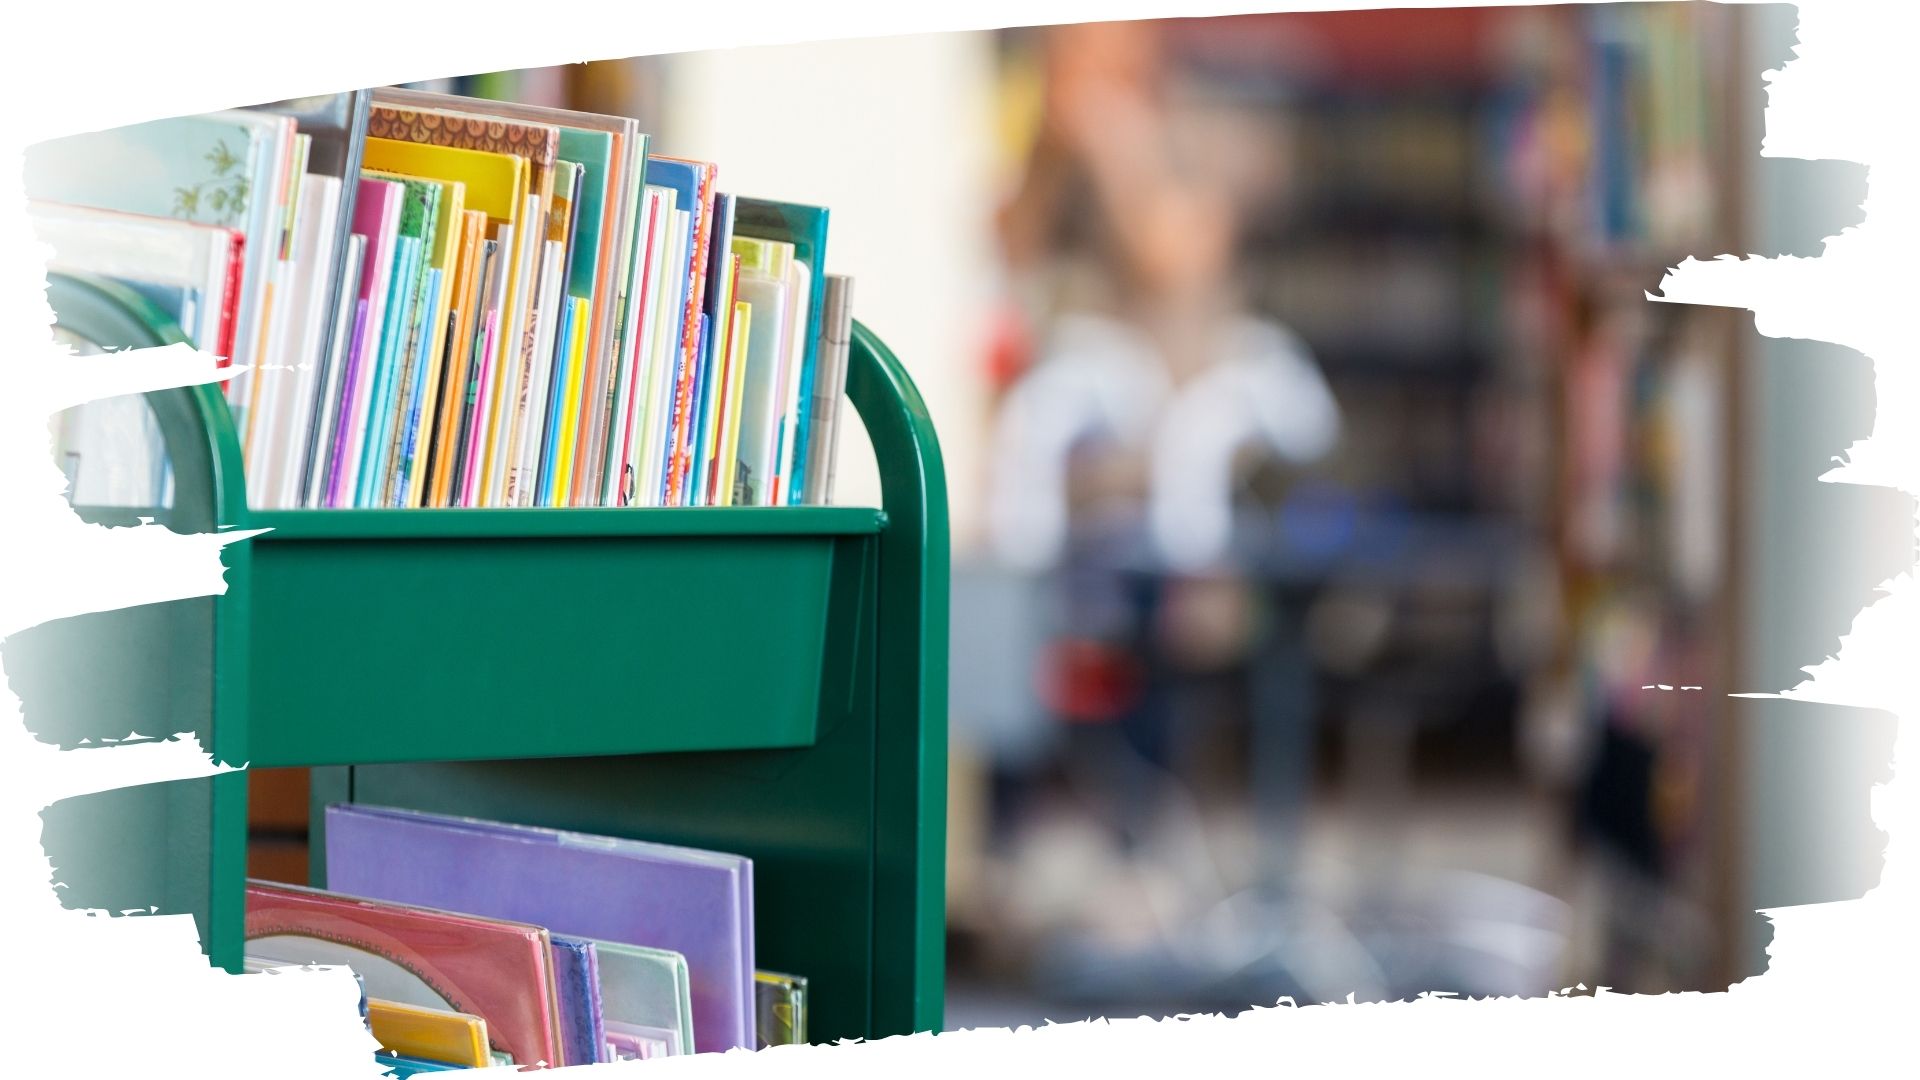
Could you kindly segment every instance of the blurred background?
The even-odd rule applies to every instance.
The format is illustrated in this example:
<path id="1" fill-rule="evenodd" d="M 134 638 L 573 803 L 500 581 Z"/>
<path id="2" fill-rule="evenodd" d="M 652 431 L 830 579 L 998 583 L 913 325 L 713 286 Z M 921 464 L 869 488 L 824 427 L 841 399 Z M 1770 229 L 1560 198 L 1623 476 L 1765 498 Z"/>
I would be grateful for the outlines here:
<path id="1" fill-rule="evenodd" d="M 1763 73 L 1791 56 L 1792 8 L 1673 4 L 1246 15 L 852 41 L 585 64 L 417 85 L 639 117 L 665 153 L 718 161 L 722 189 L 832 207 L 830 269 L 855 276 L 855 312 L 902 356 L 932 408 L 949 469 L 954 535 L 948 1026 L 955 1029 L 1420 993 L 1539 994 L 1579 984 L 1632 992 L 1721 989 L 1764 970 L 1768 929 L 1756 908 L 1858 896 L 1878 879 L 1881 845 L 1866 802 L 1892 751 L 1890 717 L 1730 695 L 1786 689 L 1831 651 L 1877 583 L 1913 565 L 1913 505 L 1895 494 L 1817 482 L 1873 421 L 1872 364 L 1847 350 L 1760 338 L 1748 313 L 1649 302 L 1666 268 L 1689 256 L 1819 254 L 1821 239 L 1860 221 L 1863 172 L 1761 160 Z M 300 881 L 298 779 L 255 778 L 259 874 Z M 877 503 L 879 485 L 863 436 L 845 437 L 838 502 Z"/>

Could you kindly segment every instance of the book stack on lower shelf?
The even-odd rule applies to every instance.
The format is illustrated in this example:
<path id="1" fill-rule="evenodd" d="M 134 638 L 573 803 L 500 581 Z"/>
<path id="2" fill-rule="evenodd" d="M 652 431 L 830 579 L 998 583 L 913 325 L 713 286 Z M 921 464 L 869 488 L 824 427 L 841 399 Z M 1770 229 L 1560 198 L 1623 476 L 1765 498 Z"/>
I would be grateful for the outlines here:
<path id="1" fill-rule="evenodd" d="M 280 965 L 347 964 L 360 974 L 373 1036 L 403 1065 L 582 1064 L 805 1042 L 805 978 L 755 968 L 752 861 L 743 857 L 670 845 L 375 806 L 336 804 L 326 807 L 323 863 L 330 892 L 255 882 L 247 890 L 247 966 L 264 970 Z"/>

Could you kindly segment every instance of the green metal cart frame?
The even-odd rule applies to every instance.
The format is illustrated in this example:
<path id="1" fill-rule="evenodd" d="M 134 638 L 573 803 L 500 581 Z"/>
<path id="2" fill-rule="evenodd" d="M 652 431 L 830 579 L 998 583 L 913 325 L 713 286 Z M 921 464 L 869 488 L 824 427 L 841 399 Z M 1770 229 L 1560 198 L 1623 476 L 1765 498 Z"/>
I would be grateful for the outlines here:
<path id="1" fill-rule="evenodd" d="M 196 609 L 213 652 L 198 732 L 221 763 L 313 769 L 314 884 L 324 884 L 320 808 L 329 801 L 363 801 L 723 849 L 754 859 L 757 964 L 810 978 L 810 1036 L 815 1042 L 938 1030 L 942 1027 L 949 545 L 944 473 L 934 429 L 918 392 L 888 348 L 856 324 L 846 385 L 879 461 L 884 508 L 249 510 L 232 417 L 215 386 L 149 393 L 172 459 L 175 493 L 168 523 L 178 531 L 267 530 L 225 547 L 227 591 Z M 235 972 L 242 966 L 247 777 L 236 771 L 172 792 L 165 872 L 170 903 L 195 911 L 212 962 Z"/>

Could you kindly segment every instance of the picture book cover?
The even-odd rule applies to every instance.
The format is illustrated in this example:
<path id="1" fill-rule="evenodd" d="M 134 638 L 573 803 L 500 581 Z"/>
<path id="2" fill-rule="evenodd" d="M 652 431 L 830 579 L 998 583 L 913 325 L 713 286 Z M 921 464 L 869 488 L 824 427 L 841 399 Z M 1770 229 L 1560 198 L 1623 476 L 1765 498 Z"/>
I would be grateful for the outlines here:
<path id="1" fill-rule="evenodd" d="M 782 427 L 781 395 L 785 387 L 783 366 L 792 322 L 797 318 L 793 308 L 792 277 L 793 244 L 735 235 L 734 252 L 742 259 L 736 295 L 751 306 L 751 323 L 747 341 L 743 396 L 740 404 L 737 461 L 745 499 L 735 501 L 742 505 L 773 505 L 773 477 L 779 461 L 779 440 Z"/>
<path id="2" fill-rule="evenodd" d="M 553 1000 L 553 965 L 548 932 L 543 927 L 296 887 L 250 881 L 246 893 L 245 930 L 248 954 L 290 964 L 347 964 L 363 977 L 370 997 L 485 1018 L 491 1046 L 521 1065 L 562 1061 Z"/>
<path id="3" fill-rule="evenodd" d="M 392 105 L 376 90 L 368 122 L 369 145 L 375 139 L 514 156 L 525 160 L 530 166 L 529 190 L 540 198 L 542 208 L 548 207 L 553 187 L 553 171 L 558 158 L 559 131 L 555 125 L 505 118 L 487 107 L 464 112 L 445 108 L 408 109 Z"/>
<path id="4" fill-rule="evenodd" d="M 807 980 L 803 977 L 776 972 L 758 971 L 755 976 L 758 1039 L 760 1048 L 777 1045 L 802 1044 L 806 1042 L 806 994 Z"/>
<path id="5" fill-rule="evenodd" d="M 682 954 L 671 950 L 600 941 L 603 1016 L 608 1023 L 630 1031 L 642 1028 L 663 1033 L 666 1055 L 691 1054 L 696 1043 L 688 962 Z"/>
<path id="6" fill-rule="evenodd" d="M 793 244 L 793 259 L 804 266 L 815 283 L 824 275 L 829 215 L 825 208 L 753 198 L 742 198 L 737 201 L 734 226 L 736 235 Z M 803 339 L 805 343 L 797 400 L 809 401 L 816 370 L 820 329 L 824 312 L 819 289 L 815 288 L 804 312 Z M 801 464 L 795 476 L 786 479 L 783 504 L 798 504 L 805 489 L 804 464 L 807 460 L 812 425 L 806 421 L 809 410 L 802 409 L 794 438 L 792 460 Z"/>
<path id="7" fill-rule="evenodd" d="M 26 148 L 23 177 L 28 198 L 173 218 L 240 230 L 247 240 L 239 319 L 234 348 L 243 363 L 252 363 L 257 316 L 279 239 L 269 226 L 273 208 L 270 200 L 252 198 L 253 191 L 272 191 L 283 147 L 274 144 L 274 132 L 257 127 L 243 114 L 218 113 L 165 119 L 45 141 Z"/>
<path id="8" fill-rule="evenodd" d="M 683 954 L 689 966 L 695 1046 L 700 1052 L 754 1047 L 752 862 L 744 857 L 675 846 L 356 804 L 333 804 L 325 810 L 325 855 L 329 885 L 345 892 L 535 923 L 566 935 L 670 950 Z"/>

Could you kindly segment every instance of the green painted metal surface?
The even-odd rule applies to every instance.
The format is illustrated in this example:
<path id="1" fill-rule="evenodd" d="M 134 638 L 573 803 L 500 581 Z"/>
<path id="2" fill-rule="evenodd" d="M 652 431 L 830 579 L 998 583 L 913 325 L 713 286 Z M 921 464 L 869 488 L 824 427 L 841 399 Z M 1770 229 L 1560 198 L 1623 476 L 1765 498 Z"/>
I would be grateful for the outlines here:
<path id="1" fill-rule="evenodd" d="M 738 851 L 755 859 L 756 942 L 759 966 L 807 974 L 814 997 L 812 1037 L 819 1041 L 939 1029 L 942 1021 L 948 537 L 944 474 L 931 422 L 913 384 L 878 339 L 856 326 L 847 386 L 880 461 L 884 509 L 800 508 L 246 512 L 227 410 L 212 390 L 154 395 L 156 405 L 199 415 L 173 424 L 177 498 L 202 502 L 209 522 L 270 531 L 227 547 L 229 592 L 216 603 L 213 746 L 224 759 L 315 768 L 314 803 L 351 799 Z M 238 970 L 246 795 L 221 779 L 212 796 L 210 952 L 217 963 Z"/>
<path id="2" fill-rule="evenodd" d="M 222 763 L 244 763 L 246 726 L 216 723 L 216 715 L 239 715 L 247 666 L 235 647 L 244 633 L 245 609 L 238 602 L 250 563 L 245 544 L 226 551 L 228 594 L 103 611 L 56 620 L 12 636 L 5 643 L 6 674 L 21 698 L 27 725 L 37 738 L 79 753 L 107 743 L 194 736 Z M 245 777 L 238 771 L 211 779 L 183 780 L 104 791 L 62 800 L 44 810 L 42 836 L 62 901 L 67 907 L 194 916 L 213 960 L 228 967 L 239 965 L 240 894 L 219 885 L 245 873 Z M 201 385 L 146 395 L 177 471 L 172 505 L 143 511 L 77 507 L 80 518 L 96 525 L 127 528 L 147 521 L 183 533 L 207 533 L 244 513 L 238 445 L 219 389 Z M 101 347 L 154 348 L 185 340 L 140 294 L 107 280 L 50 273 L 48 296 L 60 326 Z"/>

